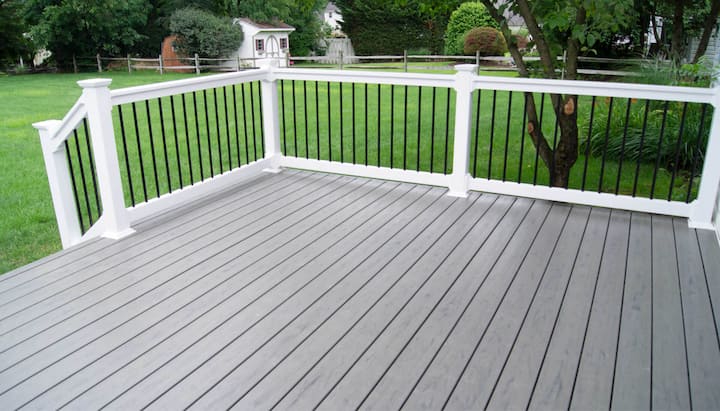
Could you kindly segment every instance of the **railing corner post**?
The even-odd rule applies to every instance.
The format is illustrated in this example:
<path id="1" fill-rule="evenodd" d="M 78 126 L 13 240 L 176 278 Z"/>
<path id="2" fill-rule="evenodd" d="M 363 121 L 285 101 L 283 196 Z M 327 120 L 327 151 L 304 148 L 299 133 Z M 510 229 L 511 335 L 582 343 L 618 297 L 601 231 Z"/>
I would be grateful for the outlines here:
<path id="1" fill-rule="evenodd" d="M 108 87 L 112 80 L 108 79 L 92 79 L 78 81 L 78 85 L 83 88 L 82 98 L 87 110 L 87 115 L 95 161 L 99 192 L 103 208 L 103 237 L 118 239 L 135 232 L 130 227 L 130 222 L 124 199 L 112 117 L 112 105 L 110 91 Z"/>
<path id="2" fill-rule="evenodd" d="M 51 196 L 53 203 L 62 245 L 65 249 L 81 241 L 82 234 L 72 189 L 72 178 L 67 164 L 66 149 L 64 144 L 57 145 L 52 139 L 53 134 L 62 123 L 58 120 L 50 120 L 32 124 L 39 133 L 48 179 Z"/>
<path id="3" fill-rule="evenodd" d="M 696 200 L 692 202 L 689 220 L 688 219 L 689 226 L 694 228 L 717 229 L 720 225 L 720 221 L 713 221 L 713 214 L 717 211 L 718 203 L 718 197 L 720 190 L 720 162 L 709 159 L 716 159 L 720 154 L 720 86 L 715 86 L 714 89 L 715 94 L 713 102 L 713 114 L 707 146 L 705 154 L 706 161 L 704 162 L 698 194 Z"/>
<path id="4" fill-rule="evenodd" d="M 265 158 L 270 160 L 270 166 L 266 171 L 277 172 L 280 170 L 280 163 L 282 155 L 280 142 L 279 119 L 278 84 L 274 72 L 276 61 L 272 61 L 268 68 L 268 74 L 261 82 L 261 90 L 263 125 L 264 126 L 263 133 L 265 141 Z"/>
<path id="5" fill-rule="evenodd" d="M 477 70 L 477 66 L 473 64 L 463 64 L 454 66 L 457 70 L 455 77 L 456 104 L 455 107 L 455 120 L 453 154 L 453 169 L 452 173 L 449 177 L 449 190 L 448 195 L 458 197 L 466 197 L 469 187 L 470 174 L 468 165 L 469 163 L 471 120 L 472 94 L 473 89 L 472 84 L 473 74 Z"/>

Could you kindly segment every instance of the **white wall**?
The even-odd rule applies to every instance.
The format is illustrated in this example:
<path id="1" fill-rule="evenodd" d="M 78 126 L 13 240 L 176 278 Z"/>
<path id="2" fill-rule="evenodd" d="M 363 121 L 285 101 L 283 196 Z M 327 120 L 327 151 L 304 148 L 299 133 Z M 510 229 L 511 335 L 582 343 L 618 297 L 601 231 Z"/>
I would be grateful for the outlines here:
<path id="1" fill-rule="evenodd" d="M 238 56 L 242 59 L 260 58 L 267 61 L 255 60 L 254 66 L 267 65 L 266 62 L 272 59 L 278 60 L 279 66 L 286 67 L 286 55 L 288 51 L 279 48 L 280 39 L 284 38 L 288 40 L 288 48 L 290 43 L 289 35 L 293 30 L 280 30 L 265 31 L 245 22 L 237 19 L 235 23 L 241 26 L 244 35 L 242 44 L 234 54 L 230 57 L 236 60 Z M 255 40 L 262 39 L 264 42 L 266 51 L 271 52 L 258 53 L 255 49 Z M 228 62 L 227 66 L 235 66 L 235 62 Z M 252 60 L 241 63 L 253 65 Z M 267 48 L 273 45 L 271 51 Z"/>

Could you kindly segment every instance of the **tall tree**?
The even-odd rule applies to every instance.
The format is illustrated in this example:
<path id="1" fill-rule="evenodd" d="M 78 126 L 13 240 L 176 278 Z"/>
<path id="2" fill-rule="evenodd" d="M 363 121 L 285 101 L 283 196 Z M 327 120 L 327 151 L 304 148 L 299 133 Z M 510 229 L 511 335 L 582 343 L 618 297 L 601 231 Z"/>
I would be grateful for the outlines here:
<path id="1" fill-rule="evenodd" d="M 557 78 L 556 66 L 559 53 L 566 49 L 566 79 L 573 80 L 577 78 L 578 58 L 583 47 L 592 47 L 604 33 L 616 31 L 629 22 L 625 20 L 632 16 L 632 0 L 512 0 L 497 6 L 493 0 L 480 0 L 500 26 L 521 77 L 529 77 L 531 73 L 518 48 L 517 43 L 508 26 L 504 12 L 508 10 L 522 16 L 532 37 L 540 57 L 543 77 L 551 79 Z M 570 94 L 551 94 L 552 107 L 559 125 L 560 135 L 556 146 L 551 146 L 539 125 L 539 118 L 534 97 L 532 92 L 526 92 L 525 97 L 528 122 L 527 131 L 541 158 L 550 171 L 551 186 L 567 187 L 571 169 L 578 157 L 577 96 Z"/>
<path id="2" fill-rule="evenodd" d="M 17 0 L 0 0 L 0 29 L 0 58 L 0 62 L 5 61 L 12 61 L 17 62 L 18 57 L 27 57 L 32 51 L 28 40 L 24 34 L 26 30 L 21 17 L 21 2 Z"/>
<path id="3" fill-rule="evenodd" d="M 126 53 L 145 36 L 139 33 L 147 20 L 146 0 L 29 0 L 25 3 L 27 20 L 31 25 L 30 33 L 37 46 L 49 49 L 60 64 L 65 63 L 75 55 L 84 56 L 100 53 L 114 55 Z"/>

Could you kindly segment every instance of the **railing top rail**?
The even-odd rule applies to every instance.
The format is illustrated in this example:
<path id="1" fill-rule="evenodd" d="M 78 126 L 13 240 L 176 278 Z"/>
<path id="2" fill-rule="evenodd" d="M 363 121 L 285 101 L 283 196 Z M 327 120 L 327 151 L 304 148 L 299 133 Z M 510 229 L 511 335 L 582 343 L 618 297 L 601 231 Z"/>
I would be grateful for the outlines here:
<path id="1" fill-rule="evenodd" d="M 339 70 L 294 68 L 290 69 L 282 68 L 273 71 L 277 78 L 291 80 L 305 80 L 316 81 L 314 80 L 337 82 L 351 82 L 381 84 L 388 84 L 443 87 L 451 87 L 455 81 L 455 76 L 451 74 L 434 74 L 416 73 L 396 72 L 358 71 Z"/>
<path id="2" fill-rule="evenodd" d="M 558 94 L 565 94 L 643 99 L 677 101 L 715 104 L 716 89 L 709 88 L 650 85 L 629 83 L 550 79 L 507 77 L 476 76 L 472 84 L 475 89 L 539 92 Z"/>
<path id="3" fill-rule="evenodd" d="M 254 69 L 246 71 L 227 73 L 189 79 L 185 79 L 119 89 L 111 91 L 111 100 L 113 105 L 117 105 L 180 94 L 236 84 L 239 82 L 246 82 L 267 79 L 269 69 Z"/>

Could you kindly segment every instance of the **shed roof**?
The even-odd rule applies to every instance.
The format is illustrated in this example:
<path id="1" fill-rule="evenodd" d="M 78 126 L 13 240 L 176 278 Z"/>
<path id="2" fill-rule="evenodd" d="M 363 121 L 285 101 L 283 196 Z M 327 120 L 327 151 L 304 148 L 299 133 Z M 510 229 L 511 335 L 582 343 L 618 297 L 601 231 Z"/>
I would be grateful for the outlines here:
<path id="1" fill-rule="evenodd" d="M 253 26 L 261 30 L 278 31 L 294 31 L 295 28 L 283 22 L 260 22 L 244 17 L 236 19 L 236 21 L 240 21 Z"/>

